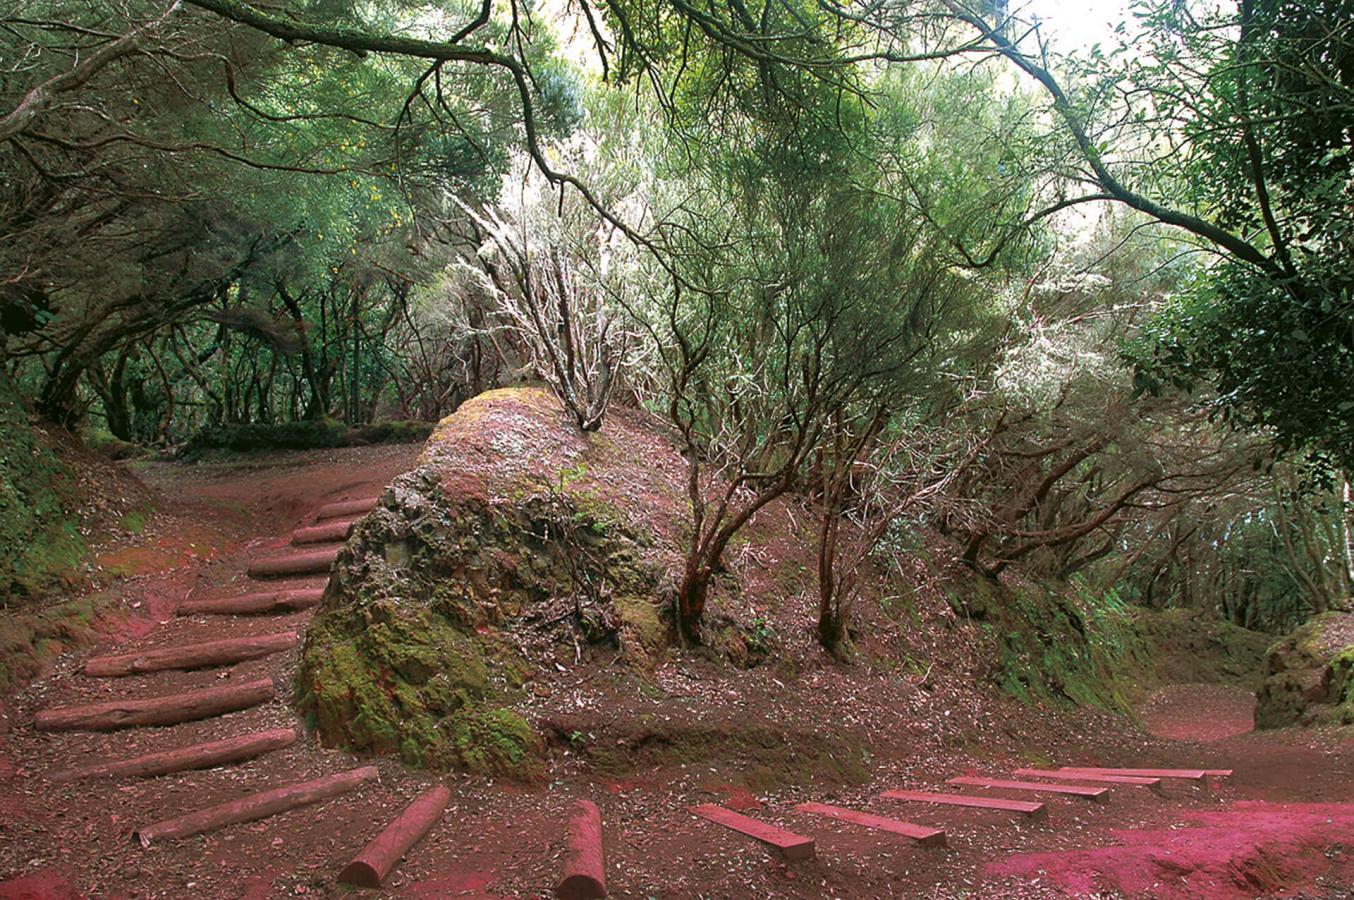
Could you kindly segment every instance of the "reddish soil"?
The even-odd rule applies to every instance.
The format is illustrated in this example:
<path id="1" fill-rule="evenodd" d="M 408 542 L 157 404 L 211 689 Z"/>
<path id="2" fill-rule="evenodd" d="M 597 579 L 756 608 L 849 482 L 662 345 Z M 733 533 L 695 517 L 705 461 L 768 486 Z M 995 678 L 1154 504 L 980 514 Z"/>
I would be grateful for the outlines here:
<path id="1" fill-rule="evenodd" d="M 339 895 L 336 874 L 397 812 L 438 779 L 453 791 L 446 817 L 389 877 L 384 892 L 409 897 L 542 896 L 555 882 L 564 853 L 563 826 L 575 798 L 591 798 L 601 807 L 611 893 L 629 897 L 1037 897 L 1099 892 L 1100 896 L 1232 897 L 1301 890 L 1314 897 L 1349 897 L 1354 881 L 1354 743 L 1334 732 L 1251 733 L 1246 695 L 1213 686 L 1175 686 L 1148 699 L 1141 714 L 1147 731 L 1105 712 L 1026 707 L 972 683 L 964 624 L 940 602 L 922 613 L 926 628 L 898 629 L 927 674 L 841 666 L 807 650 L 744 672 L 691 655 L 674 655 L 645 681 L 585 649 L 560 657 L 534 685 L 524 711 L 540 725 L 571 729 L 556 741 L 549 781 L 527 786 L 411 770 L 390 759 L 376 760 L 382 779 L 332 802 L 142 850 L 129 837 L 136 826 L 278 785 L 334 773 L 364 762 L 305 737 L 290 747 L 239 765 L 136 781 L 50 785 L 44 776 L 58 769 L 298 723 L 289 705 L 297 654 L 290 651 L 226 668 L 103 679 L 84 678 L 73 655 L 11 699 L 0 730 L 0 897 L 282 897 Z M 206 543 L 211 550 L 124 583 L 131 625 L 108 634 L 97 654 L 304 628 L 310 611 L 277 616 L 173 618 L 179 599 L 252 590 L 244 573 L 250 559 L 276 554 L 322 502 L 373 494 L 413 462 L 417 447 L 380 447 L 253 456 L 246 464 L 154 465 L 143 473 L 159 495 L 159 510 L 144 542 Z M 1106 803 L 1048 796 L 1048 819 L 1031 823 L 997 812 L 926 807 L 877 798 L 885 788 L 945 790 L 944 779 L 962 772 L 1000 778 L 1025 765 L 1188 766 L 1235 769 L 1234 777 L 1205 785 L 1171 782 L 1160 795 L 1139 787 L 1116 787 Z M 280 701 L 202 722 L 105 734 L 40 734 L 30 726 L 38 709 L 118 697 L 151 696 L 264 676 L 276 679 Z M 787 865 L 732 832 L 690 815 L 688 806 L 716 802 L 817 839 L 817 859 Z M 947 828 L 948 849 L 923 849 L 902 838 L 792 811 L 808 799 Z M 777 634 L 812 647 L 812 598 L 779 584 Z M 811 738 L 824 735 L 859 750 L 870 777 L 862 784 L 813 756 Z M 630 767 L 602 775 L 583 763 L 584 747 L 624 747 Z M 755 738 L 763 732 L 800 735 L 801 756 L 769 756 Z M 703 732 L 709 745 L 698 755 L 663 743 Z M 723 748 L 707 736 L 723 730 L 742 740 Z M 738 567 L 764 569 L 750 554 Z"/>

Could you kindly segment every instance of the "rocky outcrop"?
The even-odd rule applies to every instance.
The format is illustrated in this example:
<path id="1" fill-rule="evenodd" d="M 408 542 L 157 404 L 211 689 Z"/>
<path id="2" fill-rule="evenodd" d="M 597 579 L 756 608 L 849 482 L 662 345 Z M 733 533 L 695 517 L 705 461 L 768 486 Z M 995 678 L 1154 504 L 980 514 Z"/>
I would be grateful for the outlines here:
<path id="1" fill-rule="evenodd" d="M 1354 614 L 1343 612 L 1328 612 L 1316 617 L 1273 645 L 1266 656 L 1266 678 L 1259 692 L 1256 721 L 1258 727 L 1271 728 L 1297 724 L 1354 724 Z"/>
<path id="2" fill-rule="evenodd" d="M 600 432 L 579 433 L 548 393 L 533 388 L 492 391 L 464 404 L 434 430 L 415 469 L 395 480 L 349 538 L 306 639 L 299 688 L 301 705 L 326 742 L 375 753 L 398 753 L 409 763 L 529 778 L 540 772 L 544 743 L 534 727 L 513 709 L 553 647 L 574 657 L 586 647 L 614 653 L 629 666 L 648 669 L 664 655 L 672 630 L 667 613 L 683 514 L 684 461 L 643 413 L 617 409 Z"/>

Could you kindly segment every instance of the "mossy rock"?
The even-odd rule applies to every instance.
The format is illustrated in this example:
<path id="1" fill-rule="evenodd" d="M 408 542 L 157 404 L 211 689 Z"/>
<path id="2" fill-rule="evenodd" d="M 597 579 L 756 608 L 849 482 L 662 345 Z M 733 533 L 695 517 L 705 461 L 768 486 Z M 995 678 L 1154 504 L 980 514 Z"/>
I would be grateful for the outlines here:
<path id="1" fill-rule="evenodd" d="M 1258 693 L 1256 716 L 1257 728 L 1268 728 L 1327 723 L 1349 724 L 1354 721 L 1354 614 L 1343 612 L 1327 612 L 1312 619 L 1272 645 L 1267 653 L 1265 667 L 1266 677 Z"/>
<path id="2" fill-rule="evenodd" d="M 644 673 L 662 660 L 673 637 L 667 576 L 678 560 L 675 505 L 681 502 L 684 462 L 641 412 L 616 411 L 601 433 L 580 434 L 549 393 L 530 388 L 494 391 L 473 399 L 437 426 L 414 470 L 397 478 L 354 531 L 339 559 L 303 649 L 298 701 L 325 741 L 372 753 L 398 754 L 411 764 L 531 780 L 542 772 L 546 743 L 514 708 L 522 687 L 534 674 L 524 663 L 514 634 L 523 630 L 572 629 L 566 644 L 590 644 Z"/>

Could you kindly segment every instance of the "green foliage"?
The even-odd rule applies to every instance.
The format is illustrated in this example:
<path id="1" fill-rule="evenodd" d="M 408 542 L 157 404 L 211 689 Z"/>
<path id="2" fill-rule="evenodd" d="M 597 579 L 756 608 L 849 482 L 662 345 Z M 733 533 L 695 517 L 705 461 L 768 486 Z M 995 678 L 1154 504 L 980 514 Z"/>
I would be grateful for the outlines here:
<path id="1" fill-rule="evenodd" d="M 1179 191 L 1233 232 L 1257 235 L 1264 259 L 1230 258 L 1205 271 L 1168 306 L 1129 352 L 1141 389 L 1156 392 L 1165 382 L 1191 389 L 1213 384 L 1217 393 L 1213 405 L 1221 417 L 1273 434 L 1283 450 L 1317 450 L 1347 469 L 1354 466 L 1354 402 L 1347 393 L 1354 376 L 1354 262 L 1354 150 L 1347 127 L 1354 104 L 1354 43 L 1345 27 L 1354 10 L 1348 0 L 1295 3 L 1274 1 L 1245 4 L 1239 30 L 1232 11 L 1202 11 L 1179 4 L 1148 4 L 1149 41 L 1157 56 L 1136 74 L 1144 83 L 1166 86 L 1178 81 L 1180 65 L 1199 66 L 1198 84 L 1154 92 L 1164 103 L 1160 116 L 1181 128 L 1184 159 L 1174 167 Z"/>

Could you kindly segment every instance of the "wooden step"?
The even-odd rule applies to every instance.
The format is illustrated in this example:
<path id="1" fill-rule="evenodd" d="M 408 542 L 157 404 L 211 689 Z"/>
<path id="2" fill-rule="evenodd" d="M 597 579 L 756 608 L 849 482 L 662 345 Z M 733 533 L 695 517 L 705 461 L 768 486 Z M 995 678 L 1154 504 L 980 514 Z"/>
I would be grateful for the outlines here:
<path id="1" fill-rule="evenodd" d="M 409 849 L 423 837 L 441 818 L 451 796 L 450 790 L 439 783 L 424 791 L 411 803 L 341 871 L 338 877 L 338 882 L 366 888 L 379 888 L 381 883 Z"/>
<path id="2" fill-rule="evenodd" d="M 291 541 L 293 545 L 302 545 L 318 543 L 337 542 L 345 540 L 358 520 L 354 519 L 338 519 L 307 527 L 299 528 L 293 531 Z"/>
<path id="3" fill-rule="evenodd" d="M 333 502 L 320 507 L 316 512 L 314 517 L 316 521 L 321 521 L 334 518 L 359 516 L 375 508 L 379 501 L 379 496 Z"/>
<path id="4" fill-rule="evenodd" d="M 185 815 L 153 823 L 133 831 L 133 839 L 145 849 L 155 842 L 195 835 L 229 825 L 255 820 L 339 796 L 377 778 L 379 773 L 375 767 L 367 766 L 326 777 L 258 792 L 237 800 L 219 804 Z"/>
<path id="5" fill-rule="evenodd" d="M 293 612 L 313 607 L 321 602 L 325 588 L 313 588 L 260 592 L 237 596 L 212 598 L 182 602 L 175 613 L 180 616 L 199 615 L 242 615 L 281 612 Z"/>
<path id="6" fill-rule="evenodd" d="M 1079 785 L 1046 784 L 1023 781 L 983 779 L 978 777 L 960 776 L 946 780 L 948 784 L 1006 790 L 1043 792 L 1080 797 L 1097 801 L 1102 800 L 1108 793 L 1108 788 Z"/>
<path id="7" fill-rule="evenodd" d="M 254 681 L 140 700 L 122 700 L 39 711 L 35 717 L 35 728 L 40 731 L 56 731 L 77 730 L 108 731 L 132 727 L 169 725 L 211 717 L 248 708 L 271 700 L 275 696 L 272 679 L 264 678 Z"/>
<path id="8" fill-rule="evenodd" d="M 560 900 L 597 900 L 606 896 L 605 863 L 600 810 L 591 800 L 577 800 L 566 830 L 566 853 L 561 869 L 561 878 L 556 886 L 555 895 Z"/>
<path id="9" fill-rule="evenodd" d="M 1014 812 L 1034 818 L 1040 818 L 1046 815 L 1046 808 L 1043 803 L 953 794 L 945 794 L 917 791 L 891 790 L 883 792 L 879 796 L 886 799 L 890 799 Z"/>
<path id="10" fill-rule="evenodd" d="M 813 839 L 796 834 L 767 823 L 712 804 L 703 804 L 689 808 L 693 814 L 755 839 L 780 853 L 785 860 L 790 861 L 812 858 L 815 854 L 815 843 Z"/>
<path id="11" fill-rule="evenodd" d="M 1206 769 L 1202 771 L 1207 777 L 1230 778 L 1233 773 L 1233 769 Z"/>
<path id="12" fill-rule="evenodd" d="M 328 573 L 339 553 L 339 546 L 325 549 L 257 560 L 250 564 L 248 574 L 252 577 L 279 577 Z"/>
<path id="13" fill-rule="evenodd" d="M 1096 773 L 1078 773 L 1026 768 L 1015 770 L 1014 774 L 1019 776 L 1100 783 L 1119 785 L 1143 786 L 1150 788 L 1159 788 L 1161 784 L 1161 779 L 1136 776 L 1130 776 L 1108 775 Z"/>
<path id="14" fill-rule="evenodd" d="M 296 646 L 299 638 L 294 631 L 274 634 L 229 639 L 144 651 L 136 653 L 90 658 L 83 666 L 84 675 L 95 677 L 118 677 L 174 669 L 187 670 L 227 665 L 246 660 L 264 657 Z"/>
<path id="15" fill-rule="evenodd" d="M 1058 770 L 1065 772 L 1144 777 L 1148 777 L 1202 781 L 1206 776 L 1205 770 L 1199 769 L 1164 769 L 1130 768 L 1076 767 L 1063 766 Z"/>
<path id="16" fill-rule="evenodd" d="M 101 778 L 118 778 L 149 777 L 194 769 L 206 769 L 250 759 L 274 750 L 282 749 L 293 744 L 297 736 L 294 729 L 283 728 L 217 741 L 192 745 L 112 762 L 59 771 L 47 777 L 50 782 L 57 784 Z"/>
<path id="17" fill-rule="evenodd" d="M 883 817 L 860 811 L 812 802 L 798 804 L 795 811 L 828 817 L 873 829 L 901 835 L 916 841 L 923 846 L 945 847 L 947 842 L 945 834 L 943 830 Z"/>

